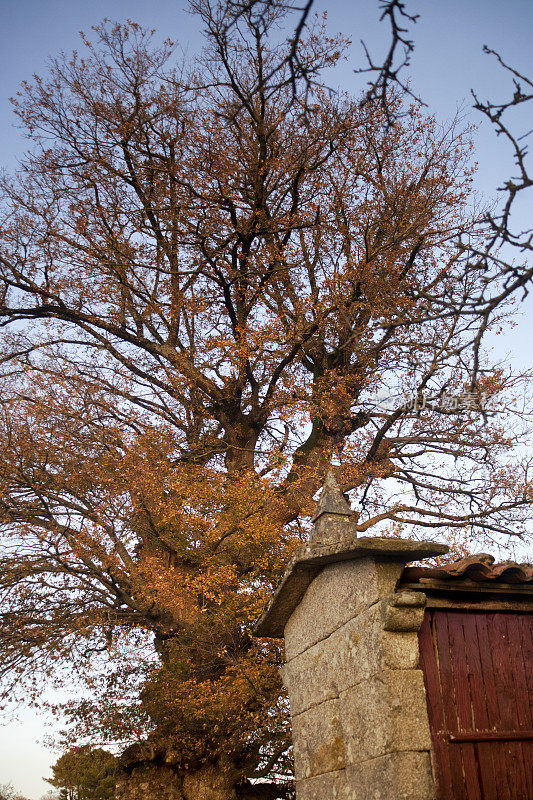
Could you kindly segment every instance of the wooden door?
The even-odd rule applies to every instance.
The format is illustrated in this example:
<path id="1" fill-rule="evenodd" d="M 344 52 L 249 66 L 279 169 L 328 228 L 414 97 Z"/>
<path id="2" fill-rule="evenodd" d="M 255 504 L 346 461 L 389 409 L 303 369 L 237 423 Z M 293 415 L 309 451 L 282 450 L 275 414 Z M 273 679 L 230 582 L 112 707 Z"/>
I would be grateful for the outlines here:
<path id="1" fill-rule="evenodd" d="M 431 609 L 426 612 L 420 635 L 421 666 L 424 673 L 439 800 L 533 800 L 533 615 L 510 612 L 492 612 Z"/>

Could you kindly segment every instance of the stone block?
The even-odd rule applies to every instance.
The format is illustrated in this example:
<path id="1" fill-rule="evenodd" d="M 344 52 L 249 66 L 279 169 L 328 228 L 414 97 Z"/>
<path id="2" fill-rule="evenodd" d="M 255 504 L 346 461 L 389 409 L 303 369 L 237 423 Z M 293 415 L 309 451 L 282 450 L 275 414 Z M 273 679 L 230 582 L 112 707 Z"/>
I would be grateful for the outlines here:
<path id="1" fill-rule="evenodd" d="M 299 605 L 292 614 L 285 627 L 285 644 L 287 660 L 291 660 L 297 655 L 330 635 L 363 610 L 393 593 L 403 568 L 400 562 L 381 562 L 371 557 L 327 565 L 314 579 L 307 589 Z"/>
<path id="2" fill-rule="evenodd" d="M 349 621 L 329 637 L 326 642 L 330 663 L 334 664 L 334 678 L 339 694 L 348 688 L 368 680 L 375 674 L 383 670 L 382 623 L 379 604 L 375 604 Z"/>
<path id="3" fill-rule="evenodd" d="M 345 755 L 339 711 L 338 700 L 333 699 L 312 708 L 292 718 L 295 771 L 295 779 L 299 780 L 339 770 L 345 768 Z"/>
<path id="4" fill-rule="evenodd" d="M 423 676 L 421 670 L 384 670 L 382 673 L 341 693 L 339 698 L 340 712 L 344 734 L 347 762 L 352 765 L 396 751 L 417 750 L 430 750 L 431 744 Z"/>
<path id="5" fill-rule="evenodd" d="M 384 630 L 395 632 L 418 632 L 423 621 L 426 602 L 426 597 L 423 593 L 417 592 L 401 592 L 392 596 L 388 602 L 384 602 L 383 607 L 384 617 L 383 624 Z"/>
<path id="6" fill-rule="evenodd" d="M 382 648 L 382 666 L 384 669 L 397 670 L 407 670 L 416 669 L 419 665 L 419 644 L 417 632 L 395 632 L 383 631 L 381 642 Z"/>
<path id="7" fill-rule="evenodd" d="M 358 537 L 351 535 L 340 541 L 327 543 L 311 542 L 297 549 L 287 568 L 264 613 L 255 626 L 255 635 L 262 637 L 282 637 L 288 621 L 304 596 L 306 591 L 319 573 L 326 567 L 335 564 L 370 559 L 379 563 L 398 564 L 447 553 L 449 548 L 442 544 L 385 537 Z"/>
<path id="8" fill-rule="evenodd" d="M 336 682 L 338 656 L 332 647 L 329 639 L 319 643 L 284 665 L 280 670 L 283 682 L 288 692 L 292 717 L 300 714 L 313 706 L 338 697 L 338 690 Z"/>
<path id="9" fill-rule="evenodd" d="M 286 663 L 281 670 L 282 677 L 289 694 L 292 714 L 297 714 L 324 701 L 338 697 L 339 693 L 387 669 L 414 669 L 418 666 L 419 656 L 418 638 L 416 633 L 397 633 L 382 630 L 383 613 L 380 604 L 376 604 L 350 620 L 328 637 Z"/>
<path id="10" fill-rule="evenodd" d="M 326 700 L 338 697 L 340 691 L 367 679 L 384 668 L 382 638 L 385 634 L 382 630 L 382 614 L 379 604 L 375 604 L 370 609 L 366 609 L 341 627 L 325 639 L 296 656 L 281 669 L 282 677 L 289 694 L 292 714 L 298 714 L 310 707 Z"/>
<path id="11" fill-rule="evenodd" d="M 404 751 L 378 757 L 347 768 L 346 773 L 346 784 L 349 788 L 346 795 L 346 800 L 435 800 L 435 787 L 432 773 L 429 753 Z M 324 793 L 324 798 L 329 796 Z"/>
<path id="12" fill-rule="evenodd" d="M 346 774 L 345 769 L 301 780 L 296 782 L 296 790 L 297 800 L 346 800 L 348 789 L 346 783 Z"/>

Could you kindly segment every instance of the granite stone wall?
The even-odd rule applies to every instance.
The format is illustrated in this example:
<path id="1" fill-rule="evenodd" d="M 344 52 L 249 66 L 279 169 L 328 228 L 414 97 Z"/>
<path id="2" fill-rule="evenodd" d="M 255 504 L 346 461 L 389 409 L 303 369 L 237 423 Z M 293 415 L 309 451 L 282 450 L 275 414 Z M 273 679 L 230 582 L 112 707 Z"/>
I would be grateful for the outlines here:
<path id="1" fill-rule="evenodd" d="M 418 632 L 424 615 L 425 595 L 416 592 L 394 593 L 404 563 L 366 557 L 327 565 L 313 580 L 285 626 L 286 663 L 281 673 L 290 698 L 295 758 L 295 774 L 298 800 L 433 800 L 435 793 L 430 758 L 431 744 L 422 671 L 419 667 Z"/>

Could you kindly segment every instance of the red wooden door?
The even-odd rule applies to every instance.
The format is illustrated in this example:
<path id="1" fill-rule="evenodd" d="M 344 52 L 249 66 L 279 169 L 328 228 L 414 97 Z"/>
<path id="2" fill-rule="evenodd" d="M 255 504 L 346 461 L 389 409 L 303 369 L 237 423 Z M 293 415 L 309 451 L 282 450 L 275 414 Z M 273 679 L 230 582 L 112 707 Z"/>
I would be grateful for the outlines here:
<path id="1" fill-rule="evenodd" d="M 533 800 L 533 619 L 532 615 L 506 612 L 455 611 L 438 609 L 427 611 L 419 636 L 422 667 L 426 686 L 428 711 L 432 736 L 439 800 Z"/>

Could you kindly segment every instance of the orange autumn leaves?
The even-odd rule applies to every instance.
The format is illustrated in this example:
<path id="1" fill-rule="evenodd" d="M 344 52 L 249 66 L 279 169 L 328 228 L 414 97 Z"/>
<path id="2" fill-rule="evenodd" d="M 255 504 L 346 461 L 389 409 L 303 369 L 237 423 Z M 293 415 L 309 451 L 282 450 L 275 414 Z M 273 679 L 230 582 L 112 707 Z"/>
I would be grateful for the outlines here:
<path id="1" fill-rule="evenodd" d="M 281 656 L 276 643 L 254 643 L 250 630 L 294 550 L 307 537 L 315 495 L 331 462 L 360 515 L 353 522 L 360 533 L 425 534 L 467 541 L 522 531 L 532 490 L 521 464 L 503 468 L 518 438 L 495 419 L 471 407 L 454 414 L 390 401 L 407 393 L 439 399 L 447 392 L 497 393 L 510 385 L 509 373 L 494 369 L 478 349 L 481 328 L 503 313 L 484 296 L 488 276 L 457 245 L 457 235 L 484 236 L 469 205 L 472 175 L 468 131 L 442 127 L 419 107 L 390 97 L 394 126 L 378 103 L 361 105 L 357 96 L 329 92 L 319 73 L 339 57 L 342 41 L 330 42 L 318 26 L 302 46 L 301 60 L 317 82 L 289 74 L 275 16 L 264 29 L 244 14 L 238 34 L 223 33 L 203 1 L 199 10 L 208 32 L 207 54 L 195 65 L 177 64 L 170 43 L 160 45 L 137 25 L 96 28 L 83 56 L 55 61 L 50 75 L 25 86 L 15 105 L 34 145 L 18 177 L 3 179 L 0 224 L 4 387 L 1 424 L 0 517 L 6 544 L 0 576 L 4 602 L 0 631 L 6 655 L 3 667 L 19 676 L 55 672 L 58 662 L 75 664 L 97 698 L 78 706 L 82 729 L 135 736 L 127 721 L 140 719 L 138 735 L 181 744 L 184 771 L 230 748 L 239 775 L 251 774 L 268 752 L 286 753 L 290 742 L 277 669 Z M 269 82 L 264 65 L 283 65 Z"/>

